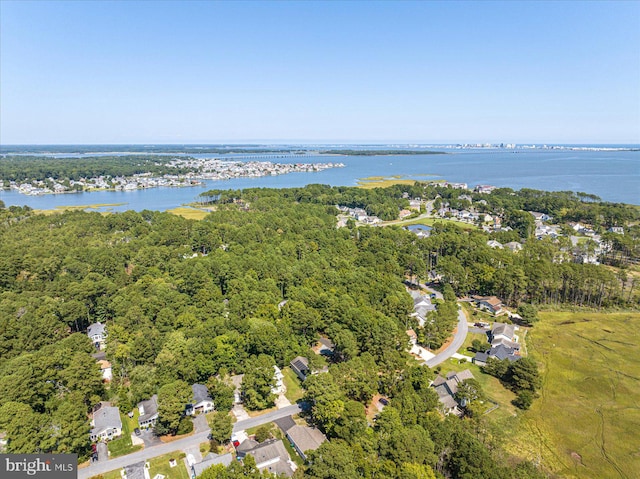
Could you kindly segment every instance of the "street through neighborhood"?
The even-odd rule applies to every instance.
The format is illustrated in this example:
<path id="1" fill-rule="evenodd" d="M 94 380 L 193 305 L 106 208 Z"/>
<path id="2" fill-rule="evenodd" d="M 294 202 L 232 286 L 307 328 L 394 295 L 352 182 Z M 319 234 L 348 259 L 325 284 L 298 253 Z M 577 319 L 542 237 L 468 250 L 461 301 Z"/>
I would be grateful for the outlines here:
<path id="1" fill-rule="evenodd" d="M 198 448 L 199 444 L 208 440 L 209 431 L 208 427 L 206 431 L 199 432 L 188 437 L 150 447 L 134 453 L 100 462 L 93 462 L 87 467 L 78 469 L 78 479 L 88 479 L 99 474 L 103 474 L 110 471 L 117 470 L 129 465 L 142 461 L 146 461 L 153 458 L 174 452 L 178 453 L 188 448 L 194 447 Z M 295 404 L 251 418 L 240 421 L 234 424 L 233 431 L 235 432 L 262 425 L 287 416 L 299 413 L 302 409 L 302 405 Z"/>

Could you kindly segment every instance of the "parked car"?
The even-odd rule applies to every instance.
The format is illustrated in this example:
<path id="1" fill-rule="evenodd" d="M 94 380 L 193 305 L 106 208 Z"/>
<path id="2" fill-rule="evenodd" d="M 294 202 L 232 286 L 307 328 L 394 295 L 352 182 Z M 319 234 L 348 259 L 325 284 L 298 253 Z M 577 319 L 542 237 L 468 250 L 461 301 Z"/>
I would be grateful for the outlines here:
<path id="1" fill-rule="evenodd" d="M 388 399 L 384 398 L 380 398 L 379 401 L 382 405 L 386 405 L 385 406 L 389 404 L 389 403 Z"/>
<path id="2" fill-rule="evenodd" d="M 135 428 L 134 431 L 134 433 L 137 435 L 135 436 L 140 436 L 141 434 L 141 432 L 139 428 Z"/>

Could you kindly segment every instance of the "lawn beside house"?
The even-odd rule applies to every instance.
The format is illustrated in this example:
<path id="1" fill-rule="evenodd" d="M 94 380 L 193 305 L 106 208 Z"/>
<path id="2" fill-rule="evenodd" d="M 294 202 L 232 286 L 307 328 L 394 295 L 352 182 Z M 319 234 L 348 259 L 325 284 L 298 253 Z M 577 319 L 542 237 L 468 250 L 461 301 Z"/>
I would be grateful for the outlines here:
<path id="1" fill-rule="evenodd" d="M 109 457 L 113 458 L 131 453 L 139 450 L 144 447 L 141 445 L 132 445 L 131 434 L 136 426 L 137 428 L 137 416 L 134 414 L 134 418 L 130 418 L 126 415 L 120 413 L 122 424 L 122 436 L 117 439 L 108 442 L 107 444 L 109 452 Z"/>
<path id="2" fill-rule="evenodd" d="M 489 401 L 498 404 L 498 408 L 488 413 L 484 417 L 505 427 L 512 427 L 509 423 L 515 419 L 517 408 L 510 403 L 516 396 L 513 392 L 503 386 L 498 379 L 482 372 L 479 366 L 467 361 L 461 361 L 455 358 L 451 358 L 440 365 L 441 369 L 440 375 L 445 376 L 449 372 L 458 372 L 469 369 L 482 388 Z"/>
<path id="3" fill-rule="evenodd" d="M 530 410 L 521 414 L 513 437 L 506 441 L 506 445 L 515 455 L 524 456 L 541 464 L 562 477 L 581 478 L 637 477 L 640 466 L 640 410 L 637 405 L 640 394 L 640 365 L 637 354 L 640 344 L 637 327 L 640 322 L 640 313 L 597 313 L 541 312 L 538 324 L 527 333 L 528 352 L 540 365 L 543 384 L 539 398 L 535 400 Z"/>
<path id="4" fill-rule="evenodd" d="M 153 479 L 157 474 L 161 474 L 165 476 L 165 479 L 190 479 L 190 475 L 186 467 L 184 460 L 178 456 L 183 456 L 183 454 L 176 452 L 157 457 L 148 461 L 150 466 L 149 470 L 150 476 Z M 174 459 L 178 462 L 175 467 L 171 468 L 169 464 L 169 459 Z"/>
<path id="5" fill-rule="evenodd" d="M 285 395 L 292 404 L 295 403 L 303 397 L 304 393 L 303 389 L 302 389 L 300 380 L 294 372 L 290 367 L 286 367 L 282 369 L 282 373 L 284 377 L 283 380 L 286 390 Z"/>
<path id="6" fill-rule="evenodd" d="M 473 352 L 471 347 L 473 340 L 478 340 L 482 342 L 483 346 L 488 350 L 491 346 L 488 341 L 488 337 L 486 333 L 468 333 L 463 344 L 459 349 L 457 353 L 469 356 L 474 356 L 475 352 Z"/>

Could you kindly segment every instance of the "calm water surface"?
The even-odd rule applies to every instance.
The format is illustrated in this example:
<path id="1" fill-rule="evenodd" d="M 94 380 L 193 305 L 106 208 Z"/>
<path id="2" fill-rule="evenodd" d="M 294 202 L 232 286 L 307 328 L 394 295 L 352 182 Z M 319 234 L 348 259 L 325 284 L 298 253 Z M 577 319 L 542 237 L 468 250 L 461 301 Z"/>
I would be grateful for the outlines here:
<path id="1" fill-rule="evenodd" d="M 104 208 L 111 211 L 140 210 L 146 209 L 162 211 L 195 201 L 199 194 L 210 189 L 240 189 L 254 187 L 270 187 L 274 188 L 297 187 L 313 183 L 333 185 L 355 186 L 360 177 L 401 175 L 416 179 L 444 179 L 454 182 L 466 182 L 471 188 L 477 184 L 486 184 L 517 189 L 528 188 L 557 191 L 562 190 L 579 191 L 597 195 L 607 201 L 640 204 L 640 151 L 597 152 L 528 150 L 520 151 L 490 150 L 462 150 L 443 155 L 387 156 L 351 157 L 313 156 L 282 158 L 271 161 L 285 163 L 310 162 L 342 162 L 347 166 L 314 173 L 293 173 L 285 175 L 215 181 L 210 179 L 203 187 L 161 188 L 121 192 L 99 192 L 37 196 L 25 196 L 14 191 L 0 190 L 0 199 L 7 205 L 27 205 L 36 209 L 49 209 L 59 206 L 124 203 L 120 206 Z M 224 158 L 219 155 L 192 155 L 194 156 Z"/>

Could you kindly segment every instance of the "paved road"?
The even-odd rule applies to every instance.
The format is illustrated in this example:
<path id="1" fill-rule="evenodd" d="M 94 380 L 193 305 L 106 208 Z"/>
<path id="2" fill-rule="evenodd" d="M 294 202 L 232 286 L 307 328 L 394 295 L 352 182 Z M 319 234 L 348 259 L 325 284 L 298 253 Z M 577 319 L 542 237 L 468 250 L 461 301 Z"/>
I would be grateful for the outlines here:
<path id="1" fill-rule="evenodd" d="M 458 321 L 457 330 L 453 340 L 446 349 L 424 363 L 429 367 L 433 367 L 445 361 L 454 355 L 463 344 L 466 338 L 468 330 L 467 318 L 462 308 L 459 305 L 458 310 Z"/>
<path id="2" fill-rule="evenodd" d="M 199 444 L 208 440 L 209 431 L 205 431 L 185 438 L 155 446 L 130 454 L 101 462 L 95 462 L 86 468 L 78 469 L 77 479 L 86 479 L 99 474 L 103 474 L 110 471 L 117 470 L 134 463 L 148 460 L 152 458 L 191 447 L 197 447 Z"/>
<path id="3" fill-rule="evenodd" d="M 240 421 L 234 424 L 233 431 L 236 432 L 265 424 L 284 417 L 296 414 L 302 411 L 302 406 L 299 404 L 295 404 L 258 416 Z"/>
<path id="4" fill-rule="evenodd" d="M 201 430 L 203 420 L 196 424 L 196 428 L 201 431 L 191 436 L 168 443 L 162 443 L 131 454 L 103 461 L 93 463 L 89 466 L 78 470 L 78 479 L 88 479 L 96 475 L 119 469 L 134 463 L 151 459 L 155 457 L 170 453 L 184 450 L 188 448 L 197 448 L 200 443 L 207 441 L 210 430 L 207 426 L 205 430 Z M 234 424 L 234 432 L 254 427 L 271 422 L 277 419 L 298 413 L 302 410 L 302 406 L 295 404 L 258 416 L 240 421 Z"/>

